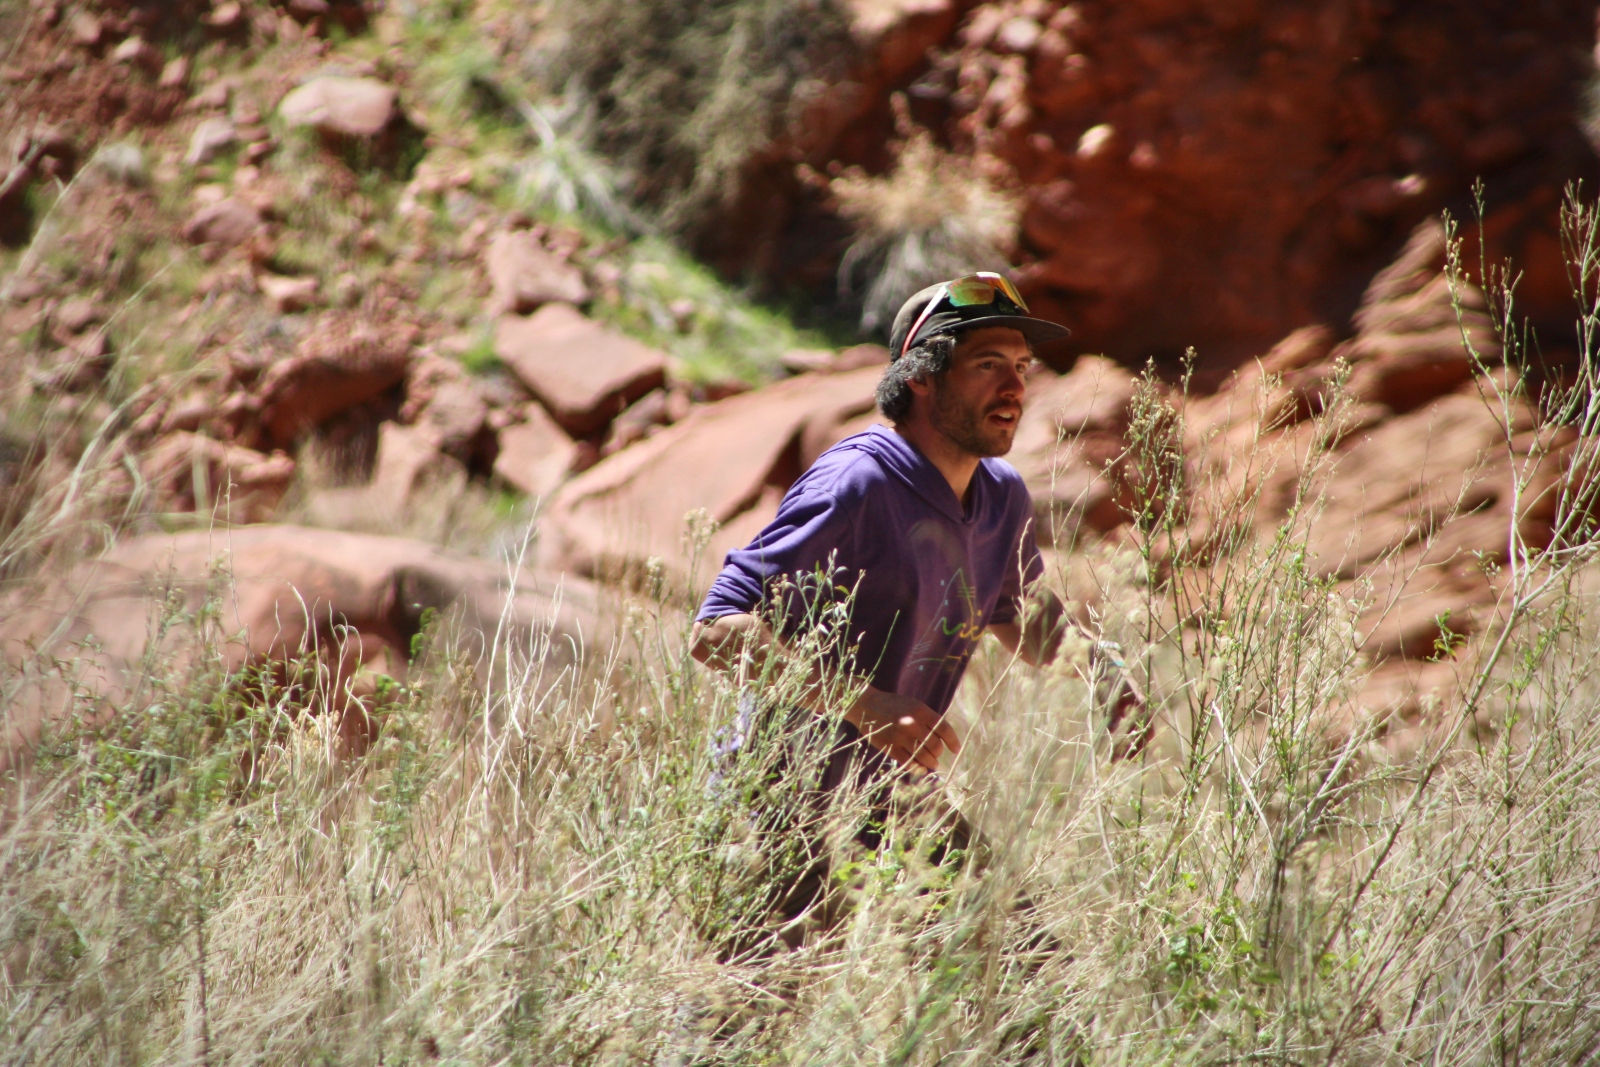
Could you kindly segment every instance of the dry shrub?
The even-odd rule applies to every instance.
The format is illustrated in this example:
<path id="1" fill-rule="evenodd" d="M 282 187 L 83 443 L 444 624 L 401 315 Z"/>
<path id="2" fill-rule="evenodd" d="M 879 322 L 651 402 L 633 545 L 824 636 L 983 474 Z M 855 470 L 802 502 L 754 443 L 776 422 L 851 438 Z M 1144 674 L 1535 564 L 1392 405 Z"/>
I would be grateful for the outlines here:
<path id="1" fill-rule="evenodd" d="M 762 830 L 751 799 L 802 818 L 806 797 L 771 779 L 788 733 L 757 730 L 733 763 L 716 754 L 744 694 L 782 707 L 829 640 L 824 632 L 785 665 L 747 655 L 733 680 L 707 676 L 686 657 L 683 608 L 648 596 L 631 608 L 621 642 L 557 673 L 540 642 L 505 648 L 480 672 L 440 650 L 394 702 L 368 755 L 338 758 L 328 724 L 286 714 L 272 693 L 243 707 L 215 666 L 180 676 L 151 663 L 148 687 L 101 730 L 63 725 L 30 779 L 10 782 L 0 843 L 0 1035 L 15 1062 L 897 1063 L 1585 1063 L 1600 1043 L 1600 734 L 1593 477 L 1600 379 L 1587 367 L 1536 397 L 1544 419 L 1576 428 L 1580 444 L 1547 550 L 1515 541 L 1503 599 L 1485 635 L 1455 654 L 1460 685 L 1418 754 L 1393 756 L 1350 711 L 1367 666 L 1354 624 L 1364 597 L 1338 596 L 1305 563 L 1326 439 L 1307 464 L 1300 505 L 1274 539 L 1176 551 L 1187 515 L 1173 504 L 1183 413 L 1147 384 L 1134 417 L 1131 547 L 1088 555 L 1105 591 L 1099 625 L 1148 685 L 1161 730 L 1140 761 L 1113 761 L 1083 647 L 1034 672 L 986 643 L 957 707 L 973 727 L 948 789 L 989 838 L 988 863 L 932 864 L 918 823 L 893 824 L 877 852 L 850 846 L 863 798 L 843 796 L 818 829 L 834 850 L 836 924 L 787 949 L 767 909 L 794 865 L 793 840 Z M 1592 294 L 1600 216 L 1575 202 L 1568 211 L 1578 279 Z M 1182 489 L 1219 516 L 1255 507 L 1249 483 L 1201 480 Z M 1487 399 L 1528 379 L 1483 374 Z M 1582 308 L 1583 341 L 1600 331 L 1600 303 Z M 1341 401 L 1332 397 L 1317 425 L 1333 436 Z"/>
<path id="2" fill-rule="evenodd" d="M 550 58 L 548 77 L 554 88 L 583 94 L 595 104 L 591 134 L 597 147 L 631 175 L 637 200 L 656 209 L 668 229 L 683 232 L 710 221 L 710 213 L 736 193 L 745 166 L 790 127 L 825 76 L 848 58 L 853 49 L 844 7 L 833 0 L 583 0 L 553 5 L 551 12 L 559 42 Z"/>
<path id="3" fill-rule="evenodd" d="M 863 278 L 861 326 L 866 331 L 886 329 L 904 300 L 926 285 L 981 269 L 1004 271 L 1016 239 L 1021 209 L 1016 197 L 998 187 L 985 176 L 982 162 L 941 150 L 925 130 L 916 129 L 902 142 L 894 167 L 884 176 L 872 177 L 854 167 L 828 184 L 839 213 L 852 225 L 855 236 L 839 267 L 840 295 L 847 300 Z"/>

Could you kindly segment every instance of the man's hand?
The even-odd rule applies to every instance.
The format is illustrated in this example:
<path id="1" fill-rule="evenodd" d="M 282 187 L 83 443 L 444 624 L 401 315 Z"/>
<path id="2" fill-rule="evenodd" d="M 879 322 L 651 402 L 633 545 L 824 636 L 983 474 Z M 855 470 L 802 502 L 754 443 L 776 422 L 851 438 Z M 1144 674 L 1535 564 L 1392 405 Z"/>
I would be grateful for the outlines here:
<path id="1" fill-rule="evenodd" d="M 1112 738 L 1112 760 L 1130 760 L 1140 755 L 1153 735 L 1154 725 L 1147 701 L 1120 659 L 1114 644 L 1091 640 L 1089 679 L 1097 679 L 1105 704 L 1109 709 L 1107 729 Z M 1079 625 L 1065 616 L 1064 606 L 1047 590 L 1040 590 L 1038 604 L 1025 626 L 1017 622 L 991 624 L 988 629 L 1006 649 L 1033 666 L 1043 666 L 1059 652 L 1062 636 L 1068 627 L 1084 632 Z"/>
<path id="2" fill-rule="evenodd" d="M 951 724 L 926 705 L 912 698 L 869 687 L 844 716 L 870 744 L 887 754 L 904 768 L 915 766 L 930 772 L 938 771 L 938 759 L 944 751 L 959 752 L 960 742 Z"/>
<path id="3" fill-rule="evenodd" d="M 1154 729 L 1151 713 L 1143 693 L 1126 673 L 1119 671 L 1113 683 L 1116 687 L 1110 702 L 1107 730 L 1112 739 L 1112 760 L 1129 760 L 1139 757 L 1152 737 Z M 1127 730 L 1119 735 L 1118 729 L 1127 722 Z"/>

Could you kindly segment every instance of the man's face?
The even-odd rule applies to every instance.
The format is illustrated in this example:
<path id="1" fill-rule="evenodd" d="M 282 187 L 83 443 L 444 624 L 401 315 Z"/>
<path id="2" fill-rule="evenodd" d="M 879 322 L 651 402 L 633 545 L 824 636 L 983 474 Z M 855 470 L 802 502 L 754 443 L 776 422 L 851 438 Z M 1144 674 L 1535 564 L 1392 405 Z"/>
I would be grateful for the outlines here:
<path id="1" fill-rule="evenodd" d="M 971 455 L 981 457 L 1002 456 L 1010 451 L 1022 412 L 1027 374 L 1035 360 L 1021 332 L 1005 327 L 986 327 L 963 335 L 954 352 L 949 371 L 931 383 L 931 420 L 934 428 Z"/>

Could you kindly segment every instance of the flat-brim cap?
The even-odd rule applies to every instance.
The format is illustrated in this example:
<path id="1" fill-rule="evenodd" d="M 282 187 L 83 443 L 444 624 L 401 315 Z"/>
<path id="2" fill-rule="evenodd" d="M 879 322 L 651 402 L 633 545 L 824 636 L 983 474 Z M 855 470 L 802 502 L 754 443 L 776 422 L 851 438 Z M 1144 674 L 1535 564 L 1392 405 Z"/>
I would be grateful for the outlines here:
<path id="1" fill-rule="evenodd" d="M 1017 330 L 1034 348 L 1070 336 L 1070 330 L 1059 324 L 1018 312 L 1004 312 L 995 304 L 949 307 L 931 314 L 919 327 L 909 346 L 914 348 L 920 341 L 940 333 L 959 332 L 986 327 L 1002 327 Z M 919 317 L 929 301 L 939 294 L 944 283 L 937 283 L 921 290 L 907 300 L 896 315 L 891 332 L 889 347 L 892 359 L 896 359 L 907 349 L 906 334 Z"/>

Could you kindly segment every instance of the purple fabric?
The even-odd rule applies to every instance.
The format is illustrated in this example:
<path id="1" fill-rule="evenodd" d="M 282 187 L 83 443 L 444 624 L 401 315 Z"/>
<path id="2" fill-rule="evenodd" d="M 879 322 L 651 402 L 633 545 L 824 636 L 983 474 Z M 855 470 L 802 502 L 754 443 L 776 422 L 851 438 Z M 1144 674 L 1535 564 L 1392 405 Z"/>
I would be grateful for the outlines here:
<path id="1" fill-rule="evenodd" d="M 703 621 L 729 614 L 756 612 L 770 596 L 787 635 L 804 625 L 818 600 L 835 603 L 854 588 L 848 642 L 856 646 L 853 669 L 866 672 L 875 687 L 916 698 L 941 714 L 947 709 L 985 626 L 1017 620 L 1022 590 L 1043 571 L 1032 528 L 1032 503 L 1019 473 L 1000 459 L 983 459 L 975 473 L 966 512 L 939 470 L 894 430 L 876 426 L 831 448 L 789 489 L 773 522 L 747 547 L 729 553 L 696 618 Z M 776 595 L 784 576 L 797 579 L 786 593 Z M 805 580 L 826 571 L 831 581 Z"/>

